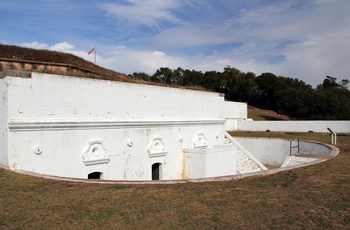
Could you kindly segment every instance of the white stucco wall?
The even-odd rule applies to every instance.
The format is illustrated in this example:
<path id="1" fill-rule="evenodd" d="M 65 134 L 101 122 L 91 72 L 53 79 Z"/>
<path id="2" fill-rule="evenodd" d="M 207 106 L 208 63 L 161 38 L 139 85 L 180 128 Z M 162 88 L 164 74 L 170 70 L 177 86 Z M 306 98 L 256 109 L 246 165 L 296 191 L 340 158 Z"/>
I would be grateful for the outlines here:
<path id="1" fill-rule="evenodd" d="M 80 78 L 36 73 L 32 73 L 31 77 L 25 78 L 7 76 L 1 80 L 2 90 L 7 92 L 6 106 L 2 106 L 1 117 L 8 113 L 8 120 L 7 141 L 3 138 L 8 148 L 4 157 L 8 160 L 0 163 L 11 170 L 22 170 L 65 177 L 87 178 L 88 174 L 92 172 L 103 172 L 102 178 L 110 180 L 150 180 L 152 173 L 151 166 L 155 163 L 161 163 L 162 179 L 181 179 L 183 175 L 184 163 L 183 148 L 194 148 L 205 144 L 206 148 L 211 149 L 215 145 L 222 145 L 224 141 L 224 98 L 215 93 L 197 91 L 182 89 Z M 2 127 L 7 127 L 7 121 L 1 123 Z"/>
<path id="2" fill-rule="evenodd" d="M 214 148 L 208 149 L 186 149 L 184 150 L 186 166 L 185 177 L 188 178 L 202 178 L 222 176 L 232 175 L 236 175 L 236 148 L 232 145 L 220 145 L 218 146 L 214 146 Z M 202 166 L 205 165 L 205 167 Z"/>
<path id="3" fill-rule="evenodd" d="M 198 91 L 167 87 L 99 80 L 74 77 L 32 73 L 32 78 L 23 78 L 9 77 L 7 81 L 9 85 L 8 90 L 9 99 L 8 106 L 8 112 L 11 119 L 69 119 L 110 120 L 116 119 L 121 120 L 189 120 L 224 119 L 223 108 L 223 98 L 216 93 Z"/>
<path id="4" fill-rule="evenodd" d="M 238 122 L 241 120 L 247 119 L 247 103 L 239 102 L 237 102 L 225 101 L 224 108 L 225 110 L 224 117 L 226 121 L 225 124 L 225 130 L 229 131 L 238 130 Z"/>
<path id="5" fill-rule="evenodd" d="M 10 132 L 9 139 L 9 150 L 12 154 L 10 160 L 10 166 L 16 165 L 15 169 L 19 169 L 66 177 L 71 177 L 86 178 L 88 174 L 95 171 L 99 171 L 104 173 L 104 179 L 117 180 L 149 180 L 151 177 L 151 165 L 154 163 L 163 163 L 163 179 L 182 179 L 183 161 L 182 148 L 185 146 L 193 146 L 193 140 L 197 134 L 197 130 L 203 130 L 210 149 L 213 144 L 222 142 L 216 139 L 215 133 L 220 132 L 218 125 L 210 125 L 192 126 L 187 124 L 176 127 L 160 126 L 156 126 L 148 128 L 123 128 L 113 127 L 105 129 L 82 129 L 55 130 L 47 131 L 43 130 L 27 131 L 18 131 Z M 90 165 L 86 166 L 83 161 L 82 155 L 88 148 L 88 142 L 96 140 L 102 141 L 104 146 L 110 154 L 110 161 L 105 164 Z M 153 137 L 161 137 L 166 150 L 164 156 L 149 157 L 148 147 Z M 34 146 L 40 146 L 42 153 L 38 155 L 34 153 Z M 127 145 L 132 141 L 132 146 Z M 17 143 L 21 143 L 19 147 Z"/>
<path id="6" fill-rule="evenodd" d="M 246 119 L 247 117 L 247 103 L 239 102 L 237 102 L 225 101 L 225 112 L 224 117 L 227 119 Z"/>
<path id="7" fill-rule="evenodd" d="M 350 121 L 258 121 L 246 120 L 238 121 L 238 128 L 235 130 L 248 131 L 264 131 L 269 130 L 275 132 L 308 132 L 310 131 L 324 133 L 328 133 L 330 132 L 326 129 L 329 128 L 334 132 L 339 133 L 350 133 Z"/>
<path id="8" fill-rule="evenodd" d="M 0 165 L 7 165 L 7 97 L 6 82 L 0 79 Z"/>

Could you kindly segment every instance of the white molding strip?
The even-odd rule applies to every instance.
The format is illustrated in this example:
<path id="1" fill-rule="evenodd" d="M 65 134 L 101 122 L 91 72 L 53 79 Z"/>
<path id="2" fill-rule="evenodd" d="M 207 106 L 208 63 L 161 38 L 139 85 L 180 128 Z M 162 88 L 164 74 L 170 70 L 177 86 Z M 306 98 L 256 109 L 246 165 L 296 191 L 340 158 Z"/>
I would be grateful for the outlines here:
<path id="1" fill-rule="evenodd" d="M 170 127 L 191 126 L 214 125 L 224 125 L 225 121 L 224 119 L 210 120 L 202 120 L 180 121 L 104 121 L 90 121 L 84 120 L 82 121 L 70 120 L 18 120 L 13 119 L 8 122 L 8 127 L 11 132 L 28 131 L 55 130 L 82 130 L 105 129 L 120 129 L 143 128 Z"/>

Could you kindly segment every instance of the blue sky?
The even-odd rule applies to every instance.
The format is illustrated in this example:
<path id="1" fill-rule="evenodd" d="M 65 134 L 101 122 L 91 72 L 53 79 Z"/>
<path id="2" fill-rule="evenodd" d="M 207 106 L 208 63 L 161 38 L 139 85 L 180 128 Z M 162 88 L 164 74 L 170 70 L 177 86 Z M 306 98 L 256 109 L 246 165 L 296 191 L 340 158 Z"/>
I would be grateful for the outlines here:
<path id="1" fill-rule="evenodd" d="M 151 74 L 161 67 L 192 69 L 200 71 L 221 70 L 228 65 L 244 72 L 252 71 L 258 75 L 264 72 L 270 72 L 280 76 L 297 78 L 313 86 L 319 85 L 328 74 L 340 79 L 350 79 L 350 2 L 346 0 L 83 0 L 14 0 L 0 2 L 0 43 L 11 44 L 35 48 L 55 50 L 71 53 L 93 62 L 93 56 L 86 53 L 91 49 L 97 46 L 97 64 L 123 73 L 144 72 Z"/>

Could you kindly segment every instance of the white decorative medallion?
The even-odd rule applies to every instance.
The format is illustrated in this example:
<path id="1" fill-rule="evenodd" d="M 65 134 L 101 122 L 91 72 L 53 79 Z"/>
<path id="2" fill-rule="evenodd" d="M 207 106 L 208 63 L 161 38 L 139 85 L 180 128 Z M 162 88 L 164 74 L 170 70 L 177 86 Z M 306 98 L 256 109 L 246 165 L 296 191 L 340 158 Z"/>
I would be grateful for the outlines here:
<path id="1" fill-rule="evenodd" d="M 194 148 L 207 148 L 208 145 L 204 135 L 203 132 L 198 132 L 194 139 L 193 144 Z"/>
<path id="2" fill-rule="evenodd" d="M 38 155 L 40 155 L 42 153 L 42 149 L 41 146 L 38 145 L 34 147 L 34 153 Z"/>
<path id="3" fill-rule="evenodd" d="M 127 144 L 129 147 L 133 147 L 133 142 L 130 138 L 127 142 Z"/>
<path id="4" fill-rule="evenodd" d="M 84 164 L 87 165 L 92 165 L 97 164 L 108 163 L 110 160 L 110 154 L 103 144 L 102 141 L 96 140 L 88 143 L 88 147 L 86 151 L 84 152 L 82 156 Z"/>
<path id="5" fill-rule="evenodd" d="M 167 153 L 167 148 L 162 140 L 162 138 L 158 136 L 157 137 L 153 137 L 150 141 L 148 146 L 147 149 L 149 156 L 150 157 L 154 157 L 165 156 Z"/>

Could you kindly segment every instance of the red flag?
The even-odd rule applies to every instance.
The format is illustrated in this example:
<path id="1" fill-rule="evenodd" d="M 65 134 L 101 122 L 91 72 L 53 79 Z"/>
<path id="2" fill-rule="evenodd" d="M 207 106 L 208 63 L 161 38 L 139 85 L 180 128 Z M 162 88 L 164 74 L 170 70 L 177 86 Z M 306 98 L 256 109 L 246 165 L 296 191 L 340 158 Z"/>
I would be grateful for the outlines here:
<path id="1" fill-rule="evenodd" d="M 95 52 L 95 48 L 94 48 L 88 52 L 88 55 L 90 55 L 90 54 Z"/>

